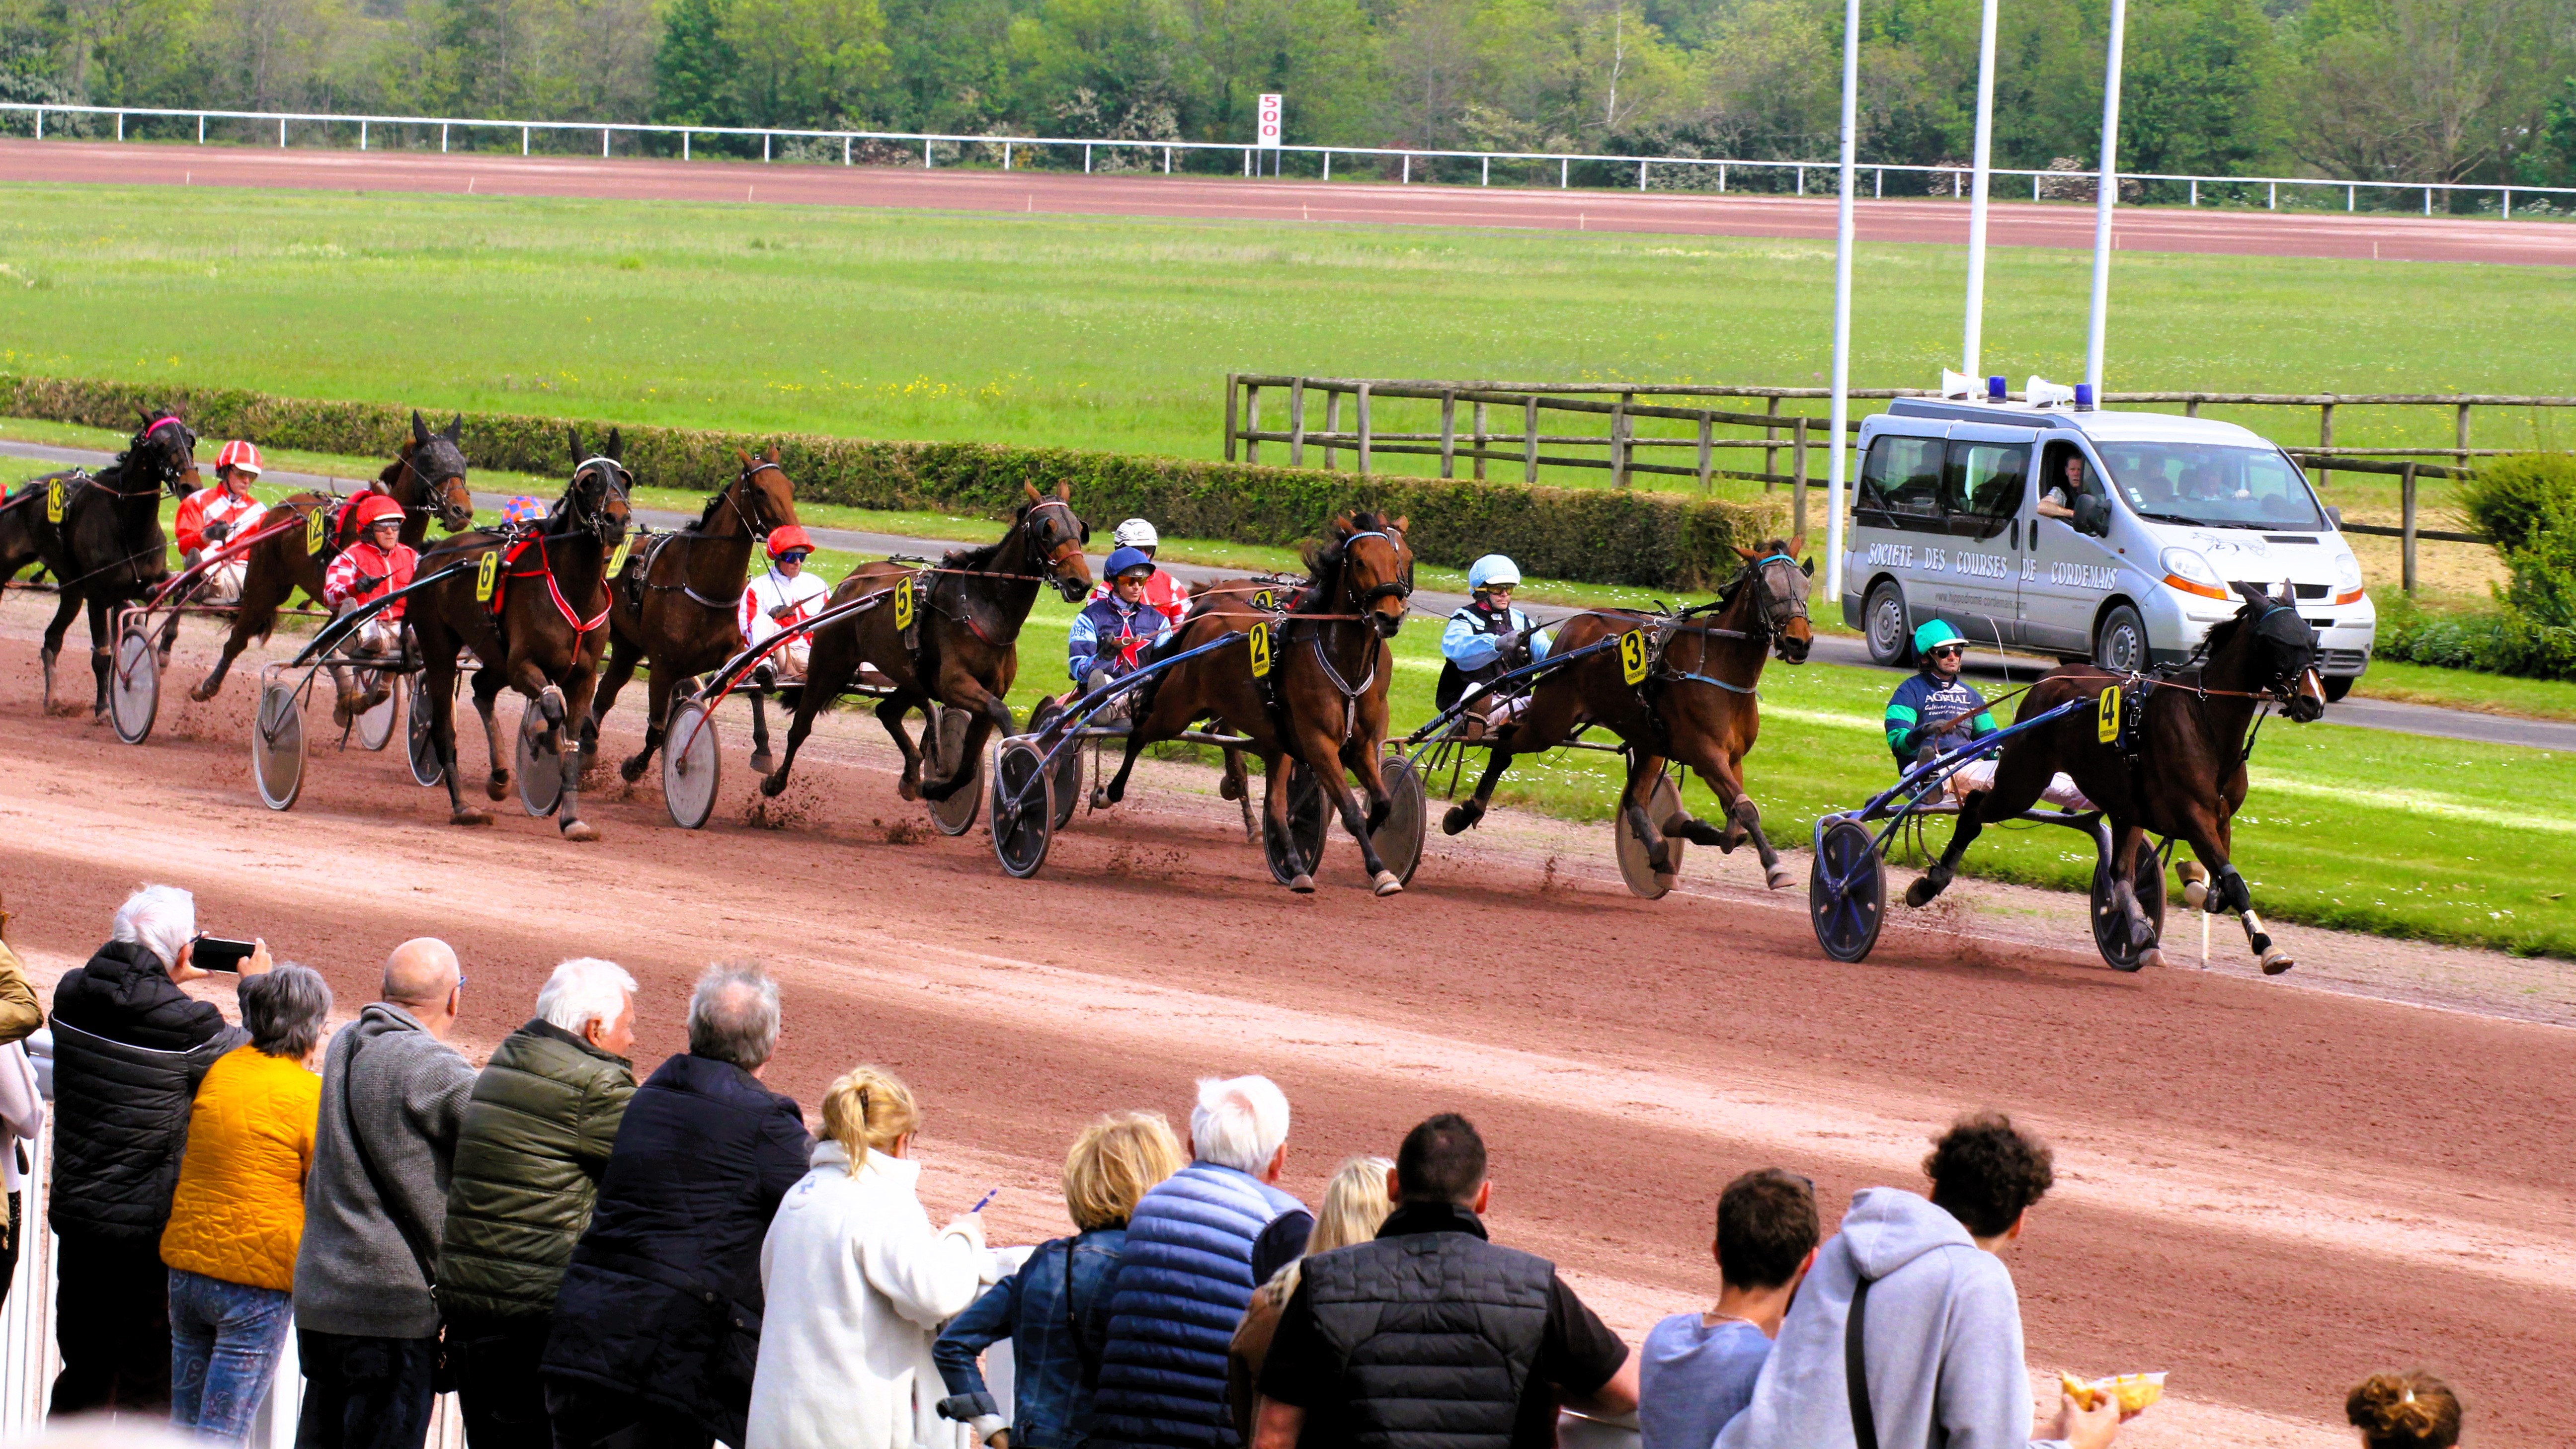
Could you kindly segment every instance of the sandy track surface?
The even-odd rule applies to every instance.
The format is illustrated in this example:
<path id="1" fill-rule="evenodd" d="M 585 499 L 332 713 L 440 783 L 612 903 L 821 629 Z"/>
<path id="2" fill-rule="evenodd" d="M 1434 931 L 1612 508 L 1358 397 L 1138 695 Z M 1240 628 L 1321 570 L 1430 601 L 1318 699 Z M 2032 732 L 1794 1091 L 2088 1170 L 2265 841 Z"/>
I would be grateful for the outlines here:
<path id="1" fill-rule="evenodd" d="M 2061 1182 L 2015 1255 L 2036 1371 L 2170 1369 L 2175 1400 L 2137 1426 L 2136 1444 L 2341 1444 L 2340 1392 L 2373 1368 L 2429 1362 L 2464 1385 L 2488 1443 L 2550 1438 L 2576 1380 L 2575 1033 L 2479 1010 L 2522 992 L 2516 963 L 2310 934 L 2340 989 L 2212 972 L 2110 973 L 2036 894 L 1987 896 L 2005 925 L 1972 908 L 1894 929 L 1866 966 L 1834 966 L 1813 948 L 1799 893 L 1763 894 L 1747 860 L 1692 854 L 1693 889 L 1652 904 L 1628 897 L 1608 870 L 1606 833 L 1513 816 L 1434 849 L 1408 894 L 1369 898 L 1346 840 L 1332 846 L 1316 897 L 1281 892 L 1196 767 L 1148 767 L 1118 815 L 1078 819 L 1037 881 L 1003 878 L 981 833 L 943 841 L 894 792 L 883 737 L 863 714 L 827 717 L 784 802 L 752 810 L 738 717 L 716 822 L 694 835 L 669 826 L 653 784 L 589 797 L 605 842 L 573 847 L 508 803 L 487 830 L 447 827 L 443 794 L 412 786 L 399 758 L 316 746 L 302 803 L 285 815 L 260 808 L 246 771 L 253 658 L 215 703 L 185 704 L 207 634 L 192 622 L 152 740 L 129 748 L 81 714 L 39 714 L 30 599 L 0 609 L 0 882 L 39 967 L 74 964 L 132 883 L 172 878 L 196 889 L 206 929 L 257 934 L 329 973 L 345 1007 L 371 995 L 373 963 L 403 936 L 440 933 L 469 960 L 467 1034 L 486 1046 L 517 1024 L 554 960 L 594 951 L 623 961 L 644 981 L 642 1064 L 678 1048 L 687 981 L 707 959 L 761 956 L 787 980 L 788 1024 L 773 1082 L 809 1104 L 838 1069 L 872 1059 L 904 1072 L 926 1097 L 932 1210 L 956 1211 L 998 1182 L 997 1233 L 1020 1241 L 1062 1228 L 1052 1176 L 1074 1128 L 1110 1106 L 1184 1110 L 1191 1075 L 1258 1068 L 1279 1076 L 1298 1108 L 1289 1186 L 1311 1199 L 1343 1154 L 1388 1149 L 1411 1121 L 1445 1106 L 1475 1115 L 1497 1150 L 1497 1237 L 1550 1255 L 1630 1335 L 1714 1291 L 1704 1249 L 1715 1188 L 1739 1169 L 1778 1162 L 1816 1178 L 1830 1218 L 1860 1185 L 1914 1182 L 1925 1138 L 1960 1108 L 2006 1107 L 2057 1142 Z M 634 748 L 633 705 L 610 723 L 612 752 Z"/>
<path id="2" fill-rule="evenodd" d="M 0 142 L 0 180 L 441 192 L 865 206 L 959 210 L 1602 231 L 1827 239 L 1835 236 L 1835 202 L 1828 196 L 1790 197 L 1185 177 L 648 160 L 11 140 Z M 2469 218 L 2133 208 L 2120 211 L 2114 245 L 2121 250 L 2576 266 L 2576 226 Z M 1860 201 L 1855 224 L 1862 240 L 1964 243 L 1969 220 L 1966 204 L 1938 197 Z M 1998 201 L 1991 209 L 1989 238 L 1997 245 L 2092 248 L 2091 208 Z M 1830 188 L 1829 170 L 1810 172 L 1811 187 Z"/>

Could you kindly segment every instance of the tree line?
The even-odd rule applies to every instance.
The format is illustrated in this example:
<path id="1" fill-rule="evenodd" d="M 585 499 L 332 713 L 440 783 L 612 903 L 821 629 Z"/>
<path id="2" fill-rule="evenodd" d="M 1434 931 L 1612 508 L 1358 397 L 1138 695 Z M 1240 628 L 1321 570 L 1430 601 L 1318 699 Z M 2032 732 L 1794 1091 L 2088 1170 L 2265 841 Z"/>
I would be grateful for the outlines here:
<path id="1" fill-rule="evenodd" d="M 1135 140 L 1249 140 L 1256 95 L 1283 91 L 1291 143 L 1784 159 L 1830 158 L 1837 144 L 1841 6 L 1833 0 L 0 0 L 0 99 L 1064 136 Z M 2125 169 L 2215 174 L 2298 171 L 2361 179 L 2576 185 L 2576 7 L 2563 0 L 2138 0 L 2129 10 L 2121 160 Z M 1940 165 L 1971 154 L 1979 0 L 1866 0 L 1860 150 L 1864 162 Z M 2003 0 L 1994 153 L 2001 166 L 2091 165 L 2098 135 L 2107 0 Z M 1715 184 L 1677 169 L 1662 185 Z"/>

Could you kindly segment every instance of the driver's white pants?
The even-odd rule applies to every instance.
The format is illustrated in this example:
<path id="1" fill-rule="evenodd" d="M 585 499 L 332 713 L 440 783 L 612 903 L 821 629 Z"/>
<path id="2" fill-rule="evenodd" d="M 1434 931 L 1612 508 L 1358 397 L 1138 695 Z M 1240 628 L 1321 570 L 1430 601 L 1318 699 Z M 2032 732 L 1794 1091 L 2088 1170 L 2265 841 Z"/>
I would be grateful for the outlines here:
<path id="1" fill-rule="evenodd" d="M 210 605 L 232 605 L 240 601 L 247 572 L 247 560 L 232 559 L 210 566 L 201 577 L 202 583 L 197 602 Z"/>
<path id="2" fill-rule="evenodd" d="M 810 637 L 798 637 L 781 646 L 767 657 L 775 679 L 784 682 L 800 682 L 806 678 L 810 667 L 811 643 Z"/>
<path id="3" fill-rule="evenodd" d="M 1989 758 L 1969 761 L 1949 777 L 1946 787 L 1953 801 L 1963 801 L 1969 794 L 1991 789 L 1997 772 L 1997 761 Z M 2041 798 L 2043 803 L 2077 811 L 2088 811 L 2094 808 L 2067 774 L 2060 772 L 2053 775 Z"/>

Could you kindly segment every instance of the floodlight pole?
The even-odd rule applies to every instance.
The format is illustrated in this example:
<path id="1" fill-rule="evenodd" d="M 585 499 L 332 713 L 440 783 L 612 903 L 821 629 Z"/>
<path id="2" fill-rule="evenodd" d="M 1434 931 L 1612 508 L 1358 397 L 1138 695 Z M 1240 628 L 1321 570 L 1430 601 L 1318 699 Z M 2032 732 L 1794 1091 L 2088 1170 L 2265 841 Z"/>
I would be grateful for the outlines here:
<path id="1" fill-rule="evenodd" d="M 1981 27 L 1966 298 L 1961 371 L 1973 379 L 1981 379 L 1982 318 L 1992 137 L 1993 105 L 1997 42 L 1998 0 L 1983 0 Z"/>
<path id="2" fill-rule="evenodd" d="M 1831 404 L 1829 430 L 1826 597 L 1839 605 L 1843 580 L 1844 490 L 1849 449 L 1847 433 L 1856 143 L 1856 104 L 1861 0 L 1846 0 L 1839 170 Z"/>
<path id="3" fill-rule="evenodd" d="M 2113 219 L 2118 190 L 2117 143 L 2122 75 L 2126 0 L 2111 0 L 2107 45 L 2105 91 L 2098 167 L 2093 270 L 2085 377 L 2096 407 L 2102 400 Z"/>

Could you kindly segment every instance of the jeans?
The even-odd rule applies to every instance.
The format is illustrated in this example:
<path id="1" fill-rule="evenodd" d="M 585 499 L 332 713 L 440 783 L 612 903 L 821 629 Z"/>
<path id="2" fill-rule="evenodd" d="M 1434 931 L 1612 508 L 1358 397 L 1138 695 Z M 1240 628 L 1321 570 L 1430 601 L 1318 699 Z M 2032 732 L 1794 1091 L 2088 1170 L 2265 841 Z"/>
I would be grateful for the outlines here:
<path id="1" fill-rule="evenodd" d="M 552 1324 L 550 1313 L 507 1317 L 461 1314 L 451 1315 L 445 1328 L 470 1449 L 551 1449 L 552 1430 L 539 1366 Z"/>
<path id="2" fill-rule="evenodd" d="M 288 1291 L 238 1284 L 183 1270 L 169 1270 L 169 1301 L 172 1343 L 172 1426 L 215 1440 L 246 1444 L 259 1410 L 267 1396 L 291 1318 L 292 1296 Z"/>
<path id="3" fill-rule="evenodd" d="M 157 1235 L 131 1239 L 99 1237 L 77 1231 L 61 1234 L 57 1264 L 56 1328 L 64 1365 L 51 1390 L 51 1416 L 106 1411 L 166 1417 L 170 1406 L 171 1343 L 167 1310 L 169 1271 L 160 1261 Z"/>
<path id="4" fill-rule="evenodd" d="M 306 1385 L 295 1449 L 421 1449 L 434 1399 L 433 1380 L 438 1354 L 438 1340 L 339 1335 L 298 1328 L 298 1345 Z"/>

